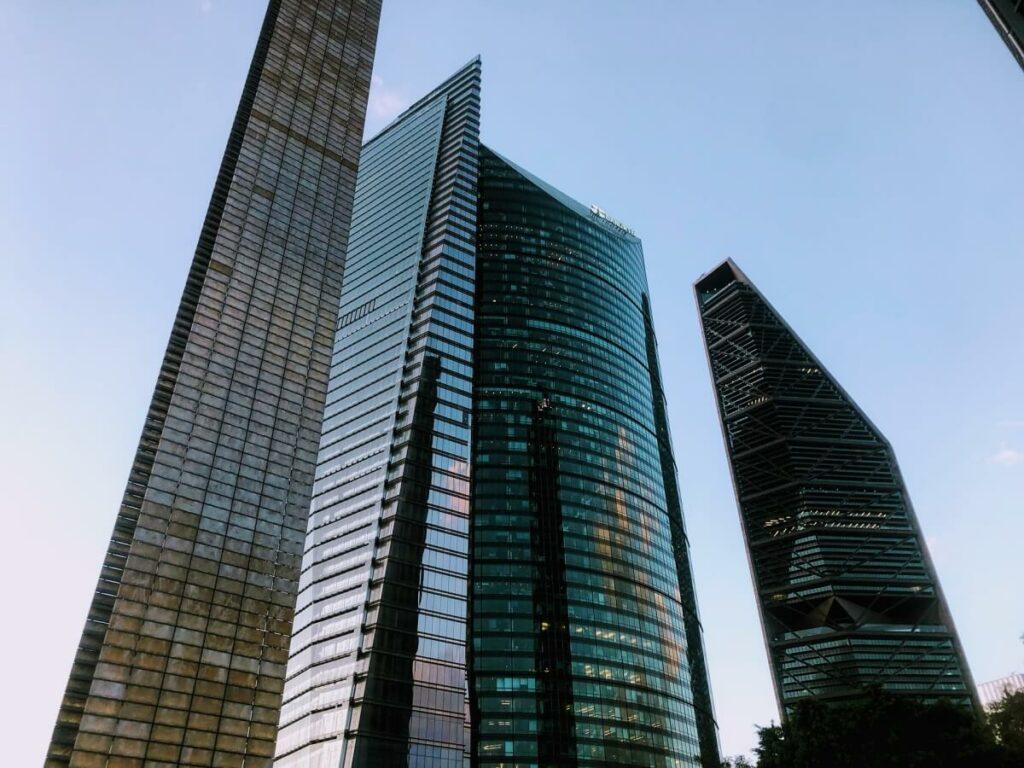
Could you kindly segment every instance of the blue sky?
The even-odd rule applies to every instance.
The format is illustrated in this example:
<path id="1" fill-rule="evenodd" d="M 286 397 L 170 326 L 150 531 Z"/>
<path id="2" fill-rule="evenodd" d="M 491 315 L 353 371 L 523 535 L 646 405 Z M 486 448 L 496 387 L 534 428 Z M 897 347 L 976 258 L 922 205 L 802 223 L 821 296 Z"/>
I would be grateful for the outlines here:
<path id="1" fill-rule="evenodd" d="M 370 133 L 472 56 L 484 57 L 483 136 L 494 148 L 581 201 L 597 203 L 643 237 L 723 746 L 727 754 L 745 751 L 754 743 L 754 726 L 777 716 L 691 292 L 692 280 L 727 256 L 736 260 L 886 434 L 897 452 L 975 675 L 980 682 L 1024 667 L 1021 543 L 1024 538 L 1024 213 L 1020 136 L 1024 135 L 1024 76 L 976 4 L 965 0 L 654 2 L 385 0 L 368 124 Z M 6 761 L 14 766 L 40 763 L 119 500 L 262 16 L 254 0 L 58 3 L 8 0 L 0 33 L 0 259 L 0 461 L 4 474 L 6 625 L 0 652 L 7 663 L 2 717 Z"/>

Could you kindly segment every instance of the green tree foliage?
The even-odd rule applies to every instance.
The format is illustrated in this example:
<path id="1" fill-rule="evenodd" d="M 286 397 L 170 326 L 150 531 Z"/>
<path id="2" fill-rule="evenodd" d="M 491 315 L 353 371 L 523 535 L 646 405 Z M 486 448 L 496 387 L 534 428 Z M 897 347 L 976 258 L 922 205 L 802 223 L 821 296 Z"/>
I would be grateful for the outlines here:
<path id="1" fill-rule="evenodd" d="M 1018 760 L 1020 765 L 1024 766 L 1024 691 L 1007 692 L 1001 700 L 994 705 L 988 717 L 989 723 L 999 743 Z"/>
<path id="2" fill-rule="evenodd" d="M 945 702 L 927 704 L 874 691 L 867 699 L 855 703 L 826 705 L 814 702 L 800 704 L 784 724 L 759 729 L 758 768 L 1024 768 L 1024 764 L 1014 756 L 1006 744 L 998 744 L 987 726 L 969 711 Z"/>

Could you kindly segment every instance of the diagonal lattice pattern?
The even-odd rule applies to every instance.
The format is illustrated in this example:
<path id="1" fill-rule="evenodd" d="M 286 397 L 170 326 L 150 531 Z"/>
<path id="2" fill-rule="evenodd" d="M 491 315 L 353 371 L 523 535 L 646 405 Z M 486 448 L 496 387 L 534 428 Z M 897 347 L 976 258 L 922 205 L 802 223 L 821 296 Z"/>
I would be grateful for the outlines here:
<path id="1" fill-rule="evenodd" d="M 970 706 L 974 692 L 955 630 L 930 563 L 891 446 L 757 290 L 730 261 L 699 280 L 696 289 L 704 336 L 779 702 L 783 712 L 802 699 L 842 700 L 861 695 L 870 686 L 927 699 L 949 698 Z"/>

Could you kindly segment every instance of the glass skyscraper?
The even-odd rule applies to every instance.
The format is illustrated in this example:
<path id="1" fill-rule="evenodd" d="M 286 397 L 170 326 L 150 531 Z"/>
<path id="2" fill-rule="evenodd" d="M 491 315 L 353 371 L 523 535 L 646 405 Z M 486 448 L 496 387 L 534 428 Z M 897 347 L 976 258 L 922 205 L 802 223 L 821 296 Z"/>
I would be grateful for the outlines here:
<path id="1" fill-rule="evenodd" d="M 408 110 L 363 148 L 324 422 L 277 745 L 278 767 L 395 765 L 461 767 L 467 739 L 465 653 L 468 567 L 470 431 L 472 404 L 472 344 L 477 160 L 479 148 L 480 63 L 476 59 Z"/>
<path id="2" fill-rule="evenodd" d="M 718 748 L 651 320 L 640 240 L 597 208 L 583 207 L 479 144 L 480 62 L 474 59 L 364 146 L 285 689 L 276 764 L 280 768 L 388 766 L 718 766 Z"/>
<path id="3" fill-rule="evenodd" d="M 126 488 L 45 761 L 50 767 L 265 766 L 271 765 L 326 389 L 380 6 L 379 0 L 274 0 L 270 1 Z"/>
<path id="4" fill-rule="evenodd" d="M 839 701 L 861 698 L 871 687 L 928 701 L 943 699 L 975 707 L 975 695 L 969 669 L 890 444 L 737 266 L 729 260 L 698 280 L 695 287 L 707 352 L 779 705 L 783 713 L 802 700 Z"/>
<path id="5" fill-rule="evenodd" d="M 699 766 L 703 747 L 707 765 L 717 765 L 717 748 L 683 524 L 657 362 L 641 241 L 598 209 L 583 206 L 484 147 L 481 159 L 476 306 L 472 515 L 471 686 L 475 720 L 473 754 L 480 766 Z"/>

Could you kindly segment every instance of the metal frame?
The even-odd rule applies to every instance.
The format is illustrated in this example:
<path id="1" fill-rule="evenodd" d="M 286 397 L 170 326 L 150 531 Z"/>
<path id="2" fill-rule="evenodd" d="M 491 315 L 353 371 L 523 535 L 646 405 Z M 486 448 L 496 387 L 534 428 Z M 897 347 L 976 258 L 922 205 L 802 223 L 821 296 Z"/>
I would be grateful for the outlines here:
<path id="1" fill-rule="evenodd" d="M 891 446 L 877 428 L 737 266 L 730 259 L 696 281 L 695 290 L 707 354 L 779 706 L 783 717 L 796 702 L 810 698 L 829 701 L 857 698 L 873 686 L 927 700 L 947 698 L 978 708 L 975 690 L 957 634 Z"/>

